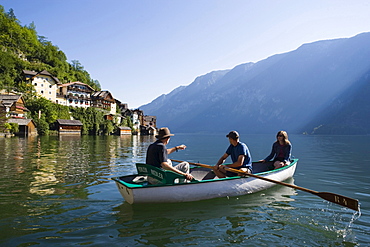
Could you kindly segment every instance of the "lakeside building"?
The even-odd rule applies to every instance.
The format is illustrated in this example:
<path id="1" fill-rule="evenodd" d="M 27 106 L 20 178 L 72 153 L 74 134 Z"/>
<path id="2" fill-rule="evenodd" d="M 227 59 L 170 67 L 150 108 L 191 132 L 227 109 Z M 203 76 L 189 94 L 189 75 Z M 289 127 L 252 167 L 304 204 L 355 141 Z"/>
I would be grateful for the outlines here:
<path id="1" fill-rule="evenodd" d="M 57 120 L 56 125 L 57 123 L 57 128 L 59 135 L 81 135 L 81 132 L 83 124 L 78 120 L 77 120 L 58 119 Z"/>
<path id="2" fill-rule="evenodd" d="M 14 118 L 10 118 L 7 122 L 9 123 L 13 123 L 18 124 L 19 129 L 17 133 L 15 133 L 15 135 L 20 136 L 36 136 L 37 134 L 37 130 L 35 122 L 31 119 Z"/>
<path id="3" fill-rule="evenodd" d="M 146 135 L 156 135 L 157 131 L 156 120 L 156 116 L 150 116 L 146 115 L 144 116 L 143 117 L 143 121 L 141 125 L 141 129 L 140 130 L 141 134 Z"/>
<path id="4" fill-rule="evenodd" d="M 131 128 L 127 127 L 119 127 L 119 134 L 117 134 L 121 136 L 132 135 L 132 133 Z"/>
<path id="5" fill-rule="evenodd" d="M 57 78 L 51 75 L 48 71 L 44 70 L 40 72 L 31 71 L 27 70 L 23 70 L 23 73 L 25 78 L 27 82 L 31 83 L 34 87 L 38 95 L 43 97 L 55 103 L 57 103 L 56 98 L 58 87 L 58 86 L 62 84 Z"/>
<path id="6" fill-rule="evenodd" d="M 130 116 L 132 120 L 134 132 L 134 134 L 140 134 L 140 126 L 142 125 L 143 121 L 143 115 L 144 115 L 142 110 L 137 109 L 133 110 L 129 110 L 124 113 L 128 115 L 126 116 Z"/>
<path id="7" fill-rule="evenodd" d="M 25 70 L 22 71 L 26 81 L 34 86 L 37 94 L 55 103 L 68 106 L 81 107 L 87 108 L 88 107 L 94 107 L 106 110 L 111 114 L 116 114 L 117 108 L 116 100 L 109 91 L 105 90 L 101 91 L 96 91 L 90 86 L 79 81 L 62 84 L 57 77 L 52 76 L 48 71 L 44 70 L 40 72 Z"/>
<path id="8" fill-rule="evenodd" d="M 16 135 L 24 136 L 37 135 L 37 130 L 35 122 L 31 119 L 27 119 L 26 113 L 30 111 L 25 107 L 25 103 L 23 98 L 21 95 L 9 94 L 0 94 L 0 126 L 4 126 L 5 123 L 14 123 L 19 125 L 19 129 Z M 7 130 L 3 129 L 0 132 L 4 133 Z"/>
<path id="9" fill-rule="evenodd" d="M 115 98 L 117 107 L 121 113 L 122 114 L 126 111 L 128 110 L 128 105 L 127 103 L 123 103 L 120 101 L 116 99 Z"/>
<path id="10" fill-rule="evenodd" d="M 134 110 L 128 110 L 128 104 L 124 103 L 114 98 L 108 90 L 96 91 L 90 86 L 79 81 L 62 84 L 57 77 L 55 77 L 46 70 L 40 72 L 25 70 L 23 70 L 23 74 L 27 82 L 33 85 L 37 94 L 38 95 L 58 104 L 68 106 L 88 108 L 89 107 L 93 107 L 102 109 L 106 111 L 104 118 L 113 121 L 117 124 L 121 123 L 122 119 L 129 116 L 133 123 L 133 130 L 135 134 L 140 134 L 141 130 L 143 135 L 155 133 L 156 129 L 156 116 L 148 116 L 144 120 L 144 112 L 138 109 Z"/>
<path id="11" fill-rule="evenodd" d="M 142 125 L 146 127 L 152 127 L 156 128 L 156 116 L 150 116 L 146 115 L 144 116 L 143 117 L 143 121 Z"/>
<path id="12" fill-rule="evenodd" d="M 25 107 L 25 103 L 23 98 L 21 95 L 9 94 L 0 94 L 0 112 L 4 113 L 5 118 L 26 118 L 26 112 L 30 111 Z"/>
<path id="13" fill-rule="evenodd" d="M 95 91 L 92 87 L 84 83 L 80 82 L 76 81 L 78 82 L 72 82 L 60 85 L 59 86 L 56 97 L 57 98 L 56 103 L 63 105 L 70 106 L 87 108 L 91 106 L 91 96 Z"/>
<path id="14" fill-rule="evenodd" d="M 92 105 L 90 106 L 103 109 L 107 111 L 111 114 L 116 114 L 117 109 L 116 100 L 115 100 L 110 92 L 106 90 L 102 91 L 94 92 L 91 96 Z"/>

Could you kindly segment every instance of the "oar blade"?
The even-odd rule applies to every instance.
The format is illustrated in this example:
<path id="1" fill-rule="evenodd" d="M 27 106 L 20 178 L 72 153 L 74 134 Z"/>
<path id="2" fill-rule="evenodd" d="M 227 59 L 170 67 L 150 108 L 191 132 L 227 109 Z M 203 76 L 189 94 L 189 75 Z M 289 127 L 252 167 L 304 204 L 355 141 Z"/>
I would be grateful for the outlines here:
<path id="1" fill-rule="evenodd" d="M 326 200 L 351 209 L 357 211 L 359 211 L 359 201 L 356 199 L 351 198 L 344 196 L 332 193 L 326 192 L 317 192 L 316 195 Z"/>

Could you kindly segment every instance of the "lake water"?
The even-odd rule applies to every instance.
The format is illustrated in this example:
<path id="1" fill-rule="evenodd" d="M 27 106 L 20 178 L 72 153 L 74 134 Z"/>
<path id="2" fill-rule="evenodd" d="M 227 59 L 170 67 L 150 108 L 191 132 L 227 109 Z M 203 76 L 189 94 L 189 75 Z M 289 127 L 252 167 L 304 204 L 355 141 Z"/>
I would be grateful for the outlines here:
<path id="1" fill-rule="evenodd" d="M 361 213 L 330 203 L 312 194 L 278 185 L 256 194 L 237 197 L 215 199 L 197 202 L 170 204 L 130 205 L 123 200 L 114 182 L 109 178 L 136 173 L 134 162 L 145 162 L 146 147 L 155 140 L 151 136 L 63 137 L 17 138 L 0 138 L 0 246 L 195 246 L 370 246 L 370 136 L 316 136 L 290 135 L 293 146 L 293 154 L 299 161 L 295 176 L 289 182 L 305 188 L 336 193 L 360 200 Z M 228 143 L 225 133 L 211 135 L 177 134 L 171 139 L 169 147 L 181 144 L 187 145 L 187 149 L 170 155 L 173 159 L 193 161 L 213 165 L 226 150 Z M 241 140 L 249 146 L 254 161 L 264 158 L 270 151 L 275 135 L 242 135 Z"/>

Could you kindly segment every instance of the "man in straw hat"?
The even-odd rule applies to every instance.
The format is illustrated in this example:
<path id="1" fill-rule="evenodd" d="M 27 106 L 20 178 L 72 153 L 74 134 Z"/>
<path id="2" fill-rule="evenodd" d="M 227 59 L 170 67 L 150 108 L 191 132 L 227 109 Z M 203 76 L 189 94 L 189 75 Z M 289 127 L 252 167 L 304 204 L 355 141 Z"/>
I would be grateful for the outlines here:
<path id="1" fill-rule="evenodd" d="M 181 145 L 171 148 L 167 149 L 166 145 L 168 144 L 171 136 L 174 136 L 167 127 L 159 128 L 158 135 L 156 135 L 157 141 L 153 143 L 148 147 L 147 151 L 146 160 L 146 164 L 161 168 L 165 170 L 169 170 L 179 174 L 185 176 L 187 180 L 192 180 L 193 176 L 189 172 L 190 168 L 188 162 L 183 162 L 173 167 L 171 160 L 168 159 L 168 155 L 179 150 L 183 150 L 187 147 L 185 145 Z M 148 181 L 151 183 L 157 183 L 154 181 L 149 176 Z"/>
<path id="2" fill-rule="evenodd" d="M 239 135 L 237 131 L 231 131 L 226 136 L 229 140 L 230 145 L 223 156 L 219 160 L 213 168 L 214 173 L 220 178 L 235 176 L 238 176 L 238 174 L 225 170 L 225 166 L 226 167 L 237 169 L 248 172 L 248 173 L 252 173 L 252 160 L 249 149 L 248 149 L 247 145 L 239 141 Z M 232 164 L 222 165 L 225 161 L 228 156 L 231 156 Z"/>

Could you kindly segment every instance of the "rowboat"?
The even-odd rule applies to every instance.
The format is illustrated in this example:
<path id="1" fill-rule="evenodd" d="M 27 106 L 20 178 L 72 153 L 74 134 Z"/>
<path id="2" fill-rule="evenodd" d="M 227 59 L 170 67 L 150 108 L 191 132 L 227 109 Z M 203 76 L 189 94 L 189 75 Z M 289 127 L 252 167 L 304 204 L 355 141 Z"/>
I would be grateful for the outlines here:
<path id="1" fill-rule="evenodd" d="M 290 178 L 294 175 L 298 161 L 298 159 L 293 159 L 290 165 L 277 169 L 273 169 L 272 162 L 253 162 L 253 177 L 246 175 L 222 178 L 215 177 L 214 173 L 209 168 L 203 167 L 191 167 L 190 172 L 196 180 L 188 181 L 184 181 L 183 177 L 171 171 L 165 171 L 152 166 L 138 163 L 136 166 L 138 173 L 137 174 L 111 178 L 115 181 L 120 193 L 128 204 L 145 203 L 167 203 L 196 201 L 224 197 L 232 197 L 255 193 L 267 189 L 277 184 L 260 178 L 264 178 L 276 181 L 281 182 Z M 158 184 L 148 184 L 148 176 L 158 180 Z"/>

